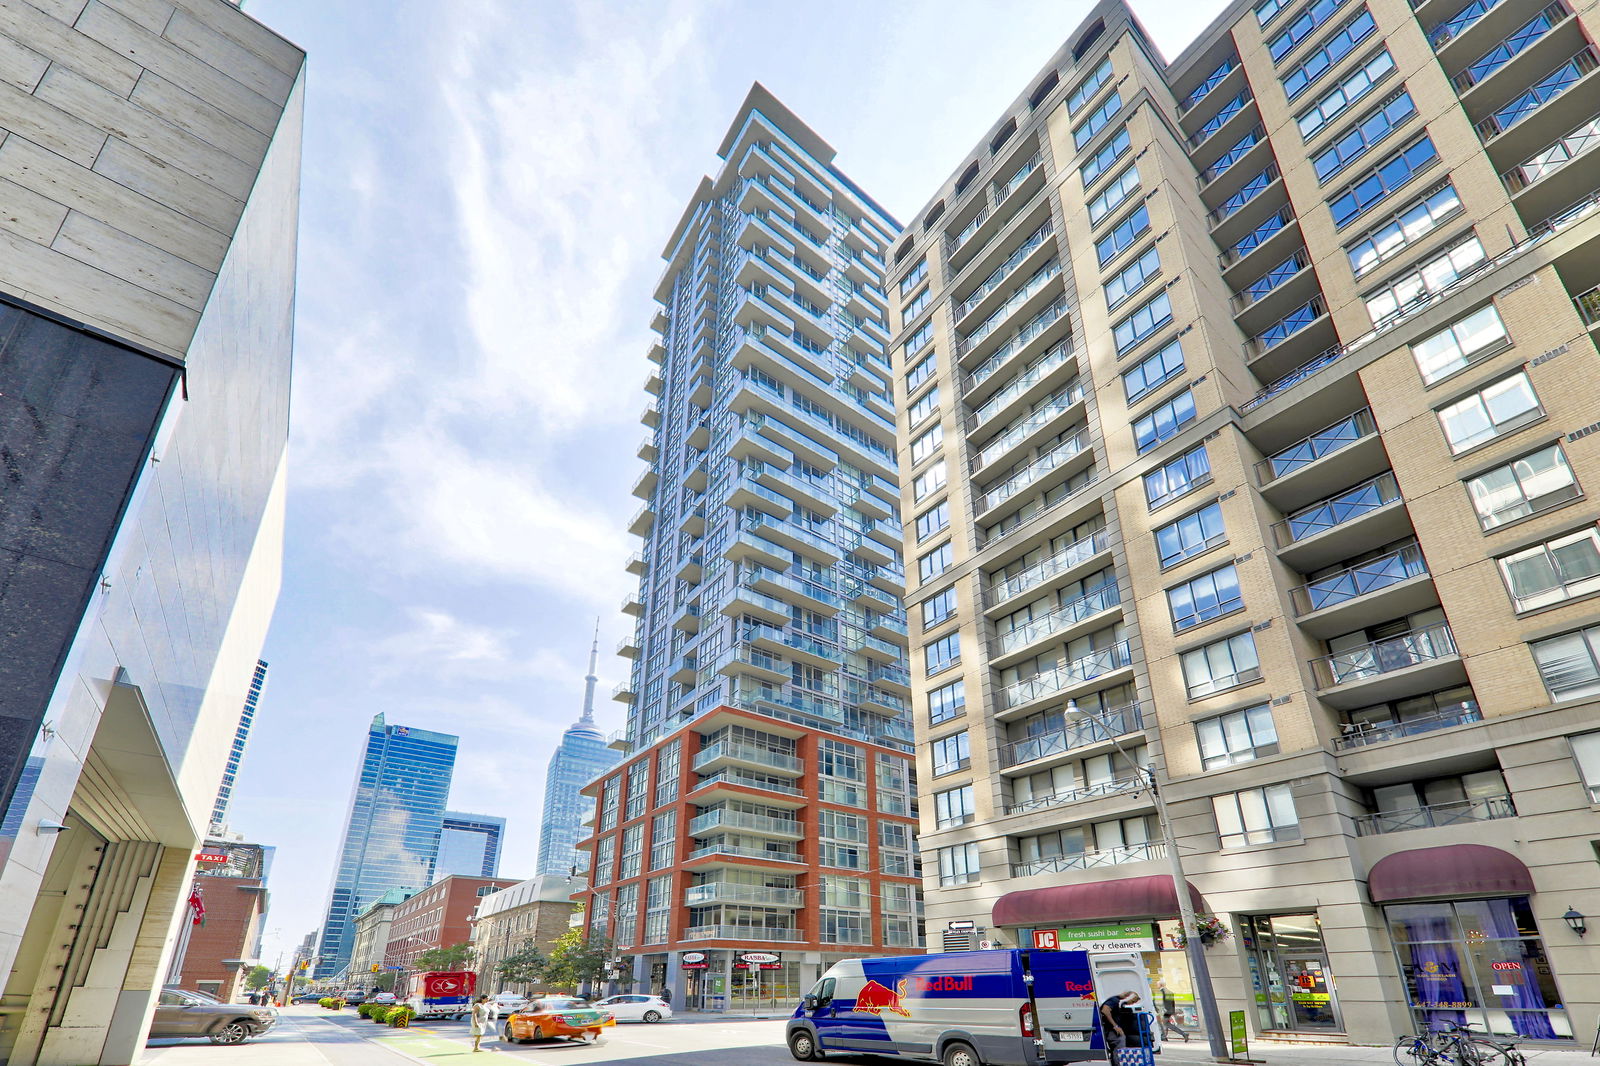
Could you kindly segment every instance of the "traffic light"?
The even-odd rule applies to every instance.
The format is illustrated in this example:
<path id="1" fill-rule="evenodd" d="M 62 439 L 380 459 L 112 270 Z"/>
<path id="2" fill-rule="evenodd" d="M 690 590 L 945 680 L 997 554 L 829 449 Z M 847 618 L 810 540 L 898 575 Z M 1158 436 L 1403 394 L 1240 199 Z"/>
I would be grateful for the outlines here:
<path id="1" fill-rule="evenodd" d="M 370 968 L 370 972 L 375 973 L 379 972 L 381 968 L 379 964 L 373 964 Z"/>

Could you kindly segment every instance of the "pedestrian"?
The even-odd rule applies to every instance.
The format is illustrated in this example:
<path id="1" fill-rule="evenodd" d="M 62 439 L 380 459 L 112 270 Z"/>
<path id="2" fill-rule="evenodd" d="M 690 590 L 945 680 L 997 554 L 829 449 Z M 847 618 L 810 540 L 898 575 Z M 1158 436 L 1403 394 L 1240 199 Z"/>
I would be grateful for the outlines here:
<path id="1" fill-rule="evenodd" d="M 480 1043 L 490 1023 L 490 1009 L 487 995 L 480 995 L 474 1003 L 471 1011 L 470 1033 L 472 1037 L 472 1051 L 477 1052 L 481 1051 Z"/>
<path id="2" fill-rule="evenodd" d="M 1181 1036 L 1185 1042 L 1190 1042 L 1190 1033 L 1179 1025 L 1176 1020 L 1177 1010 L 1175 997 L 1163 981 L 1159 981 L 1158 986 L 1162 1008 L 1162 1037 L 1167 1040 L 1174 1031 Z"/>
<path id="3" fill-rule="evenodd" d="M 672 1001 L 672 989 L 669 987 L 663 987 L 661 992 L 660 997 L 665 1004 L 670 1008 Z"/>
<path id="4" fill-rule="evenodd" d="M 1138 997 L 1133 992 L 1123 992 L 1106 998 L 1099 1006 L 1100 1023 L 1109 1059 L 1115 1060 L 1115 1052 L 1125 1047 L 1139 1045 L 1130 1042 L 1130 1030 L 1137 1041 L 1137 1030 L 1133 1012 L 1126 1002 L 1131 998 L 1136 1001 Z"/>

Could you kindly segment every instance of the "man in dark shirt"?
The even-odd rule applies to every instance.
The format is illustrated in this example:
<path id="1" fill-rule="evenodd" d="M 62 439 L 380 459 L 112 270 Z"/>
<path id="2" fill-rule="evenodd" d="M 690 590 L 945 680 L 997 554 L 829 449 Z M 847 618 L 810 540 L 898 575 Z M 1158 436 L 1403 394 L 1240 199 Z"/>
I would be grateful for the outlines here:
<path id="1" fill-rule="evenodd" d="M 1139 998 L 1135 992 L 1125 992 L 1106 998 L 1099 1006 L 1101 1026 L 1107 1049 L 1113 1052 L 1126 1046 L 1138 1046 L 1138 1032 L 1136 1018 L 1132 1006 Z"/>

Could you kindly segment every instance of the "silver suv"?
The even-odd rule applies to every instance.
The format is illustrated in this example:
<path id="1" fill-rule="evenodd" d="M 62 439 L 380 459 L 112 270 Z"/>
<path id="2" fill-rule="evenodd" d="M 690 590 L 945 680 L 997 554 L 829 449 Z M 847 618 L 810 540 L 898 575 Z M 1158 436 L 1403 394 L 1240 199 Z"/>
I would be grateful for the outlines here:
<path id="1" fill-rule="evenodd" d="M 272 1028 L 278 1022 L 278 1012 L 274 1007 L 243 1004 L 224 1004 L 205 994 L 187 990 L 169 988 L 162 990 L 149 1034 L 150 1038 L 187 1037 L 208 1037 L 213 1044 L 230 1045 L 239 1044 Z"/>

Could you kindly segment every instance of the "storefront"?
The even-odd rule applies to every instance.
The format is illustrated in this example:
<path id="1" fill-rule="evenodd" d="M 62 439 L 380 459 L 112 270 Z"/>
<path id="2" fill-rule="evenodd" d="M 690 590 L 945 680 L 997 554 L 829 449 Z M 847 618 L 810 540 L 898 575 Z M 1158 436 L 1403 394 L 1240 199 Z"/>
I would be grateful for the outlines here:
<path id="1" fill-rule="evenodd" d="M 1060 950 L 1083 950 L 1093 953 L 1139 952 L 1154 1000 L 1150 1006 L 1160 1015 L 1170 1008 L 1178 1027 L 1185 1030 L 1198 1029 L 1200 1022 L 1188 960 L 1180 938 L 1181 924 L 1175 920 L 1059 927 L 1055 930 Z M 1018 943 L 1032 943 L 1032 930 L 1023 930 Z"/>
<path id="2" fill-rule="evenodd" d="M 1504 851 L 1483 845 L 1458 845 L 1396 853 L 1375 863 L 1368 877 L 1372 901 L 1382 907 L 1417 1028 L 1441 1028 L 1447 1023 L 1468 1023 L 1495 1034 L 1539 1040 L 1571 1040 L 1573 1032 L 1532 906 L 1533 880 L 1522 862 Z"/>
<path id="3" fill-rule="evenodd" d="M 1240 917 L 1238 924 L 1240 945 L 1249 970 L 1259 1029 L 1263 1032 L 1343 1033 L 1344 1027 L 1338 1006 L 1335 984 L 1323 940 L 1318 916 L 1314 912 Z"/>
<path id="4" fill-rule="evenodd" d="M 680 952 L 679 963 L 684 983 L 684 1006 L 690 1010 L 713 1012 L 758 1010 L 767 1011 L 792 1007 L 804 993 L 802 969 L 816 970 L 815 964 L 806 967 L 798 961 L 784 959 L 781 953 L 761 950 L 735 951 L 723 949 Z"/>

